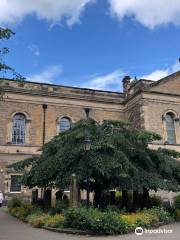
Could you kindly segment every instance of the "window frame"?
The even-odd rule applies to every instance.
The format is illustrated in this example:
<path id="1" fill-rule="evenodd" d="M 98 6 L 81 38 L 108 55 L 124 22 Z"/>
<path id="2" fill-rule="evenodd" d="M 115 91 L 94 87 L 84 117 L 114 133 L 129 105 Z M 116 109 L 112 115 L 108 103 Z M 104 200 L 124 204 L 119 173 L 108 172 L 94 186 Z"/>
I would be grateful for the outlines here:
<path id="1" fill-rule="evenodd" d="M 15 177 L 19 177 L 19 178 L 23 176 L 19 174 L 12 174 L 10 177 L 10 187 L 9 192 L 12 193 L 22 193 L 22 185 L 20 182 L 19 187 L 19 191 L 15 189 L 14 191 L 12 188 L 12 178 Z"/>
<path id="2" fill-rule="evenodd" d="M 175 122 L 175 114 L 172 112 L 166 112 L 166 114 L 164 115 L 166 130 L 166 139 L 168 144 L 175 145 L 177 144 L 176 127 Z M 170 121 L 168 121 L 167 117 L 169 117 L 169 120 L 172 120 Z"/>
<path id="3" fill-rule="evenodd" d="M 24 145 L 26 142 L 26 124 L 27 120 L 25 115 L 26 114 L 18 112 L 20 113 L 16 113 L 13 117 L 12 124 L 12 141 L 11 141 L 13 145 Z M 19 130 L 19 134 L 18 132 Z M 19 141 L 18 139 L 19 137 Z"/>
<path id="4" fill-rule="evenodd" d="M 58 124 L 58 133 L 62 133 L 67 131 L 71 129 L 72 123 L 71 119 L 69 117 L 65 116 L 63 116 L 63 117 L 59 119 Z M 66 127 L 63 129 L 65 130 L 62 130 L 61 125 L 63 120 L 67 120 L 66 121 L 68 120 L 69 128 L 67 129 L 65 129 Z"/>

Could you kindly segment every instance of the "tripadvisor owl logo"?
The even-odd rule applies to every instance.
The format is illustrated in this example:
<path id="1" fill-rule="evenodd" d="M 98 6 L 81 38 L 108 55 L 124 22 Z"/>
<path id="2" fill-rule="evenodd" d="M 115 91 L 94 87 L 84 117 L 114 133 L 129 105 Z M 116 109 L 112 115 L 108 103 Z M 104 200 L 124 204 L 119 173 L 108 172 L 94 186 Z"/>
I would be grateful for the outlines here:
<path id="1" fill-rule="evenodd" d="M 142 227 L 137 227 L 135 230 L 135 234 L 139 236 L 143 235 L 144 231 Z"/>

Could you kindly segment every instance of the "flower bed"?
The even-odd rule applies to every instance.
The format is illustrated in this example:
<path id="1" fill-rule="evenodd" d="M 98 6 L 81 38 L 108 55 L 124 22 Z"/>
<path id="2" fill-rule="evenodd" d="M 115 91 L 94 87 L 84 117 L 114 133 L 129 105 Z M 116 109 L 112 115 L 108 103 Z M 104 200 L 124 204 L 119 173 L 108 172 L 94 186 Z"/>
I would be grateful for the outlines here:
<path id="1" fill-rule="evenodd" d="M 73 209 L 68 209 L 61 214 L 50 215 L 41 211 L 27 203 L 15 201 L 15 203 L 11 203 L 9 207 L 9 213 L 14 216 L 22 220 L 28 221 L 33 227 L 46 227 L 59 229 L 68 228 L 80 230 L 90 232 L 93 234 L 102 234 L 107 235 L 120 234 L 124 234 L 133 231 L 137 227 L 142 227 L 146 228 L 159 226 L 159 224 L 172 222 L 173 220 L 169 213 L 162 208 L 153 208 L 146 210 L 140 211 L 136 213 L 126 214 L 121 214 L 111 210 L 107 210 L 103 212 L 97 209 L 90 208 L 88 209 L 82 207 Z"/>

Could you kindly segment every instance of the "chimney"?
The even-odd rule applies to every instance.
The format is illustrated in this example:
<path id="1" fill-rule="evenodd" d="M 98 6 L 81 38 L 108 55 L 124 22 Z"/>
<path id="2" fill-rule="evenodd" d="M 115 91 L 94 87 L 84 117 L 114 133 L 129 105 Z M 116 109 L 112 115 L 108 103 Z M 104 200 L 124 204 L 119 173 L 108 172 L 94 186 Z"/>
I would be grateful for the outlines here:
<path id="1" fill-rule="evenodd" d="M 128 91 L 130 86 L 130 82 L 131 80 L 130 76 L 125 76 L 122 81 L 123 85 L 123 93 L 125 93 L 126 97 L 128 95 Z"/>

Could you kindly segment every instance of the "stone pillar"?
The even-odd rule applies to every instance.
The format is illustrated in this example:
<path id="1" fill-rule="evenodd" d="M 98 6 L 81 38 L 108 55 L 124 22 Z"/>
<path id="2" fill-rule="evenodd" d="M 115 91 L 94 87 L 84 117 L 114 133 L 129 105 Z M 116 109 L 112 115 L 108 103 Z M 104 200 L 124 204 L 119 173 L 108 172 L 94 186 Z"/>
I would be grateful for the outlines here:
<path id="1" fill-rule="evenodd" d="M 78 192 L 77 183 L 77 179 L 75 174 L 72 174 L 71 179 L 70 194 L 70 207 L 72 208 L 76 208 L 78 204 Z"/>

